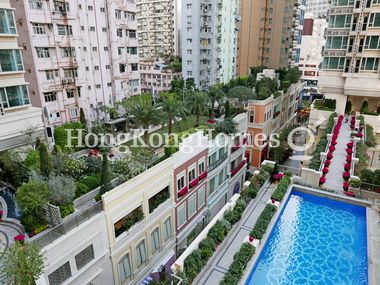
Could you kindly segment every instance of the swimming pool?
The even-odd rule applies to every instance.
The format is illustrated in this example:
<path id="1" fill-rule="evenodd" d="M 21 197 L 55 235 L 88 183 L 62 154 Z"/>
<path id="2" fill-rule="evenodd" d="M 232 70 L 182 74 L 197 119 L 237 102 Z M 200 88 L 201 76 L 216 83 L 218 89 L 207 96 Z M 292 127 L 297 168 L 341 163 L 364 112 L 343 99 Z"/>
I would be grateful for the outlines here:
<path id="1" fill-rule="evenodd" d="M 296 284 L 311 285 L 315 284 L 332 285 L 368 285 L 368 277 L 367 244 L 366 219 L 366 208 L 336 201 L 296 191 L 294 188 L 283 211 L 280 215 L 245 285 L 277 285 L 282 284 L 287 285 Z"/>

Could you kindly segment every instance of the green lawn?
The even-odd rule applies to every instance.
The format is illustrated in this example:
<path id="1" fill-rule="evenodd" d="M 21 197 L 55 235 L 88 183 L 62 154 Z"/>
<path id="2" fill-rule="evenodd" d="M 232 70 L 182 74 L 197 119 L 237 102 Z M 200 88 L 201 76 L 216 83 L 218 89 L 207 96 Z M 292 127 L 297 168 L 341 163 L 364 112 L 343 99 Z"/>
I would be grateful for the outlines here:
<path id="1" fill-rule="evenodd" d="M 175 133 L 179 133 L 192 128 L 195 126 L 196 118 L 194 115 L 190 115 L 184 119 L 173 124 L 173 132 Z M 155 133 L 163 134 L 167 134 L 168 130 L 167 126 L 164 127 L 149 134 L 151 135 Z M 133 154 L 138 147 L 131 147 L 132 143 L 133 145 L 133 140 L 122 144 L 128 146 L 130 150 L 131 150 Z M 208 117 L 206 116 L 202 116 L 199 121 L 200 126 L 201 125 L 206 125 L 207 123 Z M 153 137 L 153 141 L 154 145 L 158 145 L 158 136 L 154 136 L 156 137 Z M 136 144 L 141 145 L 138 140 Z"/>

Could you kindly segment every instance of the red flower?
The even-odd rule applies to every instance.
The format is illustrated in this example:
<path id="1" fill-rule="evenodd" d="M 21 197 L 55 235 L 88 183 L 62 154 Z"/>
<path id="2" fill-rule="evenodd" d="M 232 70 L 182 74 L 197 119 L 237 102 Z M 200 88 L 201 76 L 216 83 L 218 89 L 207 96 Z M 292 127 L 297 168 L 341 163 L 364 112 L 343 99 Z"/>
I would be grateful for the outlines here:
<path id="1" fill-rule="evenodd" d="M 351 167 L 350 163 L 346 163 L 344 167 L 345 171 L 349 171 L 351 168 Z"/>
<path id="2" fill-rule="evenodd" d="M 325 183 L 326 182 L 326 178 L 324 177 L 320 177 L 319 183 L 320 185 Z"/>
<path id="3" fill-rule="evenodd" d="M 331 145 L 335 146 L 337 144 L 336 140 L 332 140 L 331 143 Z"/>
<path id="4" fill-rule="evenodd" d="M 336 148 L 332 145 L 330 145 L 329 150 L 330 152 L 334 152 Z"/>
<path id="5" fill-rule="evenodd" d="M 254 237 L 253 236 L 249 236 L 249 241 L 252 242 L 254 241 Z"/>
<path id="6" fill-rule="evenodd" d="M 199 177 L 199 180 L 202 180 L 206 178 L 207 176 L 207 171 L 204 171 L 204 173 L 203 171 Z"/>
<path id="7" fill-rule="evenodd" d="M 346 180 L 348 180 L 350 177 L 350 173 L 347 171 L 346 170 L 343 174 L 343 178 Z"/>
<path id="8" fill-rule="evenodd" d="M 344 189 L 348 189 L 350 184 L 348 183 L 350 182 L 344 181 L 343 183 L 343 187 Z"/>
<path id="9" fill-rule="evenodd" d="M 322 171 L 322 172 L 325 176 L 329 171 L 330 170 L 326 167 L 324 167 Z"/>
<path id="10" fill-rule="evenodd" d="M 197 178 L 193 180 L 190 182 L 190 188 L 192 188 L 198 185 L 199 181 L 199 179 Z"/>
<path id="11" fill-rule="evenodd" d="M 178 197 L 181 197 L 187 194 L 188 190 L 188 187 L 186 186 L 182 188 L 178 193 Z"/>
<path id="12" fill-rule="evenodd" d="M 351 163 L 352 159 L 352 156 L 351 155 L 347 155 L 346 158 L 346 162 Z"/>
<path id="13" fill-rule="evenodd" d="M 363 134 L 362 133 L 358 133 L 356 136 L 359 138 L 362 138 L 363 136 Z"/>
<path id="14" fill-rule="evenodd" d="M 324 165 L 326 166 L 324 167 L 329 167 L 331 164 L 331 160 L 326 160 Z"/>
<path id="15" fill-rule="evenodd" d="M 348 155 L 352 155 L 353 153 L 352 149 L 348 149 L 347 147 L 346 151 Z"/>
<path id="16" fill-rule="evenodd" d="M 215 124 L 217 121 L 214 119 L 210 119 L 206 121 L 208 122 L 207 123 L 211 124 Z"/>
<path id="17" fill-rule="evenodd" d="M 353 142 L 349 142 L 348 144 L 347 142 L 347 147 L 351 149 L 352 147 L 353 149 Z"/>
<path id="18" fill-rule="evenodd" d="M 333 153 L 331 152 L 330 151 L 327 155 L 327 159 L 330 160 L 333 158 Z"/>
<path id="19" fill-rule="evenodd" d="M 380 193 L 380 187 L 377 187 L 375 190 L 376 193 Z"/>
<path id="20" fill-rule="evenodd" d="M 25 235 L 21 234 L 18 235 L 14 237 L 14 241 L 16 241 L 23 242 L 25 239 Z"/>

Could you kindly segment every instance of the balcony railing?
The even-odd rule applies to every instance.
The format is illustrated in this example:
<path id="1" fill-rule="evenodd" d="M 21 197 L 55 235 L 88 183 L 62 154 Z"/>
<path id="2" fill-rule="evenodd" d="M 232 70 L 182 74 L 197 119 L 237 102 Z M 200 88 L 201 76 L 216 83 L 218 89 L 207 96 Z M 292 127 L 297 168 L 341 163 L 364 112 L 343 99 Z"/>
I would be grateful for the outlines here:
<path id="1" fill-rule="evenodd" d="M 225 154 L 216 161 L 208 166 L 208 172 L 209 172 L 213 170 L 223 163 L 227 158 L 228 157 L 227 153 Z"/>
<path id="2" fill-rule="evenodd" d="M 246 164 L 246 160 L 243 160 L 236 168 L 231 171 L 231 177 L 232 177 L 238 173 Z"/>
<path id="3" fill-rule="evenodd" d="M 86 210 L 82 211 L 77 214 L 73 214 L 73 217 L 70 217 L 61 224 L 51 229 L 46 230 L 35 236 L 30 239 L 30 242 L 34 242 L 38 244 L 42 248 L 52 243 L 59 238 L 63 236 L 83 223 L 87 221 L 103 210 L 102 202 L 101 201 L 86 209 Z"/>

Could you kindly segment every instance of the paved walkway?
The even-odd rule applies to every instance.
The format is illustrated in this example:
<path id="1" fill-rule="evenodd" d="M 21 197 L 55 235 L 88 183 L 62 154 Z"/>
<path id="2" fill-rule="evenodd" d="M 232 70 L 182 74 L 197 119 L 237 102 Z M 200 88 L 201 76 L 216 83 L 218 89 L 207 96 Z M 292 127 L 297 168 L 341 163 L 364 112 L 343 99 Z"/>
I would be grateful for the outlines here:
<path id="1" fill-rule="evenodd" d="M 346 162 L 346 146 L 350 139 L 351 130 L 350 129 L 350 122 L 345 123 L 345 120 L 343 120 L 342 124 L 337 141 L 336 149 L 333 154 L 334 156 L 332 160 L 331 159 L 331 164 L 329 168 L 329 172 L 326 176 L 326 182 L 325 184 L 326 188 L 331 188 L 337 190 L 343 191 L 343 182 L 344 180 L 342 176 L 344 171 L 344 165 Z"/>
<path id="2" fill-rule="evenodd" d="M 218 285 L 224 276 L 233 260 L 233 257 L 240 248 L 244 240 L 249 234 L 256 222 L 259 216 L 265 207 L 267 202 L 269 199 L 275 188 L 270 185 L 269 186 L 260 191 L 260 192 L 256 199 L 250 204 L 239 225 L 235 228 L 234 232 L 231 232 L 227 239 L 217 250 L 217 255 L 211 265 L 204 274 L 197 284 L 202 285 Z"/>

